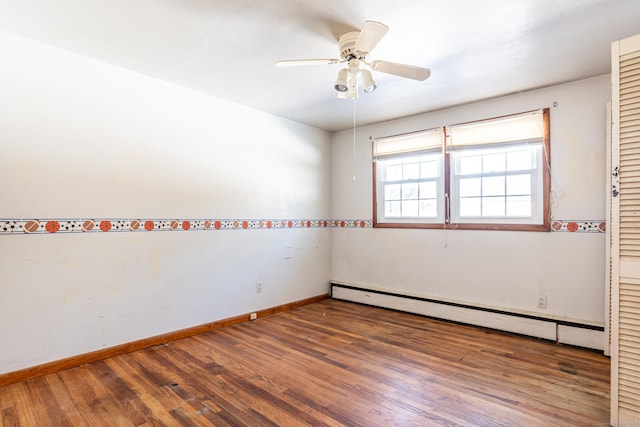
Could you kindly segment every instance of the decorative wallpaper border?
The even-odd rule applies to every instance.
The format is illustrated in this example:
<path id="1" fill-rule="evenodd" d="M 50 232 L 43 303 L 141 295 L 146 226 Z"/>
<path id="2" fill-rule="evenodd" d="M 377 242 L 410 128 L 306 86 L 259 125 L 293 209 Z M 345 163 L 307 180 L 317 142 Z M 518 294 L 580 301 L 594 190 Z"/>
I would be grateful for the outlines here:
<path id="1" fill-rule="evenodd" d="M 606 221 L 574 220 L 553 220 L 551 223 L 551 230 L 558 232 L 602 233 L 606 232 Z"/>
<path id="2" fill-rule="evenodd" d="M 361 228 L 372 227 L 372 220 L 366 220 L 281 219 L 168 219 L 82 218 L 74 219 L 60 218 L 38 219 L 0 219 L 0 234 L 43 234 L 66 233 L 119 232 L 181 231 L 228 230 L 267 229 L 314 228 Z"/>
<path id="3" fill-rule="evenodd" d="M 48 234 L 67 233 L 124 232 L 177 231 L 237 230 L 256 229 L 326 228 L 373 228 L 373 221 L 369 219 L 220 219 L 160 219 L 88 218 L 78 218 L 74 219 L 62 218 L 36 219 L 0 219 L 0 235 Z M 603 233 L 607 226 L 604 221 L 556 220 L 550 224 L 553 232 Z"/>

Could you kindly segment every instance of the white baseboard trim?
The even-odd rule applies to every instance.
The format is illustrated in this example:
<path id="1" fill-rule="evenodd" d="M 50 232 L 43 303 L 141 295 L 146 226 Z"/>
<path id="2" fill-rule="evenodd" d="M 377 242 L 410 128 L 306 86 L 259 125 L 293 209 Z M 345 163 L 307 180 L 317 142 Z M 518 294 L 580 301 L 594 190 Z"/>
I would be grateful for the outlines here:
<path id="1" fill-rule="evenodd" d="M 557 341 L 561 343 L 605 351 L 604 350 L 604 330 L 599 330 L 589 329 L 581 327 L 569 325 L 558 324 L 557 333 Z"/>
<path id="2" fill-rule="evenodd" d="M 604 329 L 590 325 L 562 322 L 557 320 L 485 308 L 430 299 L 384 291 L 357 287 L 335 283 L 331 283 L 331 294 L 332 298 L 427 316 L 457 322 L 520 334 L 577 346 L 598 350 L 604 350 Z"/>

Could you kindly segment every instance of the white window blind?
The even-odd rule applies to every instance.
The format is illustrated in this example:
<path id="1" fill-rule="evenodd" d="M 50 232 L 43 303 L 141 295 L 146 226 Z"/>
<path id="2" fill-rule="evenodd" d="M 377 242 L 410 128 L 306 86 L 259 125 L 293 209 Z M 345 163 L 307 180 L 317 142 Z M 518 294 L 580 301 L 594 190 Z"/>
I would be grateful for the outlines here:
<path id="1" fill-rule="evenodd" d="M 433 151 L 437 149 L 441 150 L 443 145 L 443 132 L 442 128 L 438 128 L 407 134 L 377 138 L 373 139 L 373 157 L 377 158 L 393 156 L 409 153 L 416 153 L 429 151 Z"/>
<path id="2" fill-rule="evenodd" d="M 450 139 L 449 143 L 453 148 L 458 147 L 507 143 L 519 141 L 541 141 L 544 136 L 543 110 L 537 110 L 531 112 L 523 113 L 506 117 L 450 126 L 447 127 L 447 133 Z"/>

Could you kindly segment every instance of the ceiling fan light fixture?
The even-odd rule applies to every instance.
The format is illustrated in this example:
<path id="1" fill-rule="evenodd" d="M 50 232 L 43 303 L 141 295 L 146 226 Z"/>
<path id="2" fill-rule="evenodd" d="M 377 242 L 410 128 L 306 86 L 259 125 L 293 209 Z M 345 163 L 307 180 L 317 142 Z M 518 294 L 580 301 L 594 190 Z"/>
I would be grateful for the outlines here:
<path id="1" fill-rule="evenodd" d="M 349 77 L 349 73 L 347 68 L 343 68 L 345 69 L 341 69 L 338 73 L 338 76 L 336 82 L 334 86 L 335 90 L 339 92 L 347 92 L 349 89 L 348 79 Z"/>
<path id="2" fill-rule="evenodd" d="M 371 72 L 368 70 L 362 70 L 361 73 L 361 79 L 364 92 L 369 93 L 374 91 L 377 87 L 376 83 L 373 79 Z"/>

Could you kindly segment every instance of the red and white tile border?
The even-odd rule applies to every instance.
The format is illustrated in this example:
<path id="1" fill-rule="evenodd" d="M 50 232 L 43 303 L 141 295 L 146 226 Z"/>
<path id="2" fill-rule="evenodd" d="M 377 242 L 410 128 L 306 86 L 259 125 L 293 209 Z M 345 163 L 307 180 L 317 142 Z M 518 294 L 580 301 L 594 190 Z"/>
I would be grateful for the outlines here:
<path id="1" fill-rule="evenodd" d="M 70 219 L 66 218 L 34 219 L 6 219 L 0 218 L 0 235 L 48 234 L 65 233 L 130 232 L 173 231 L 185 231 L 267 229 L 316 228 L 372 228 L 373 222 L 369 219 L 236 219 L 170 219 L 126 218 L 82 218 Z M 605 221 L 596 221 L 553 220 L 551 226 L 553 232 L 601 233 L 605 231 Z"/>

